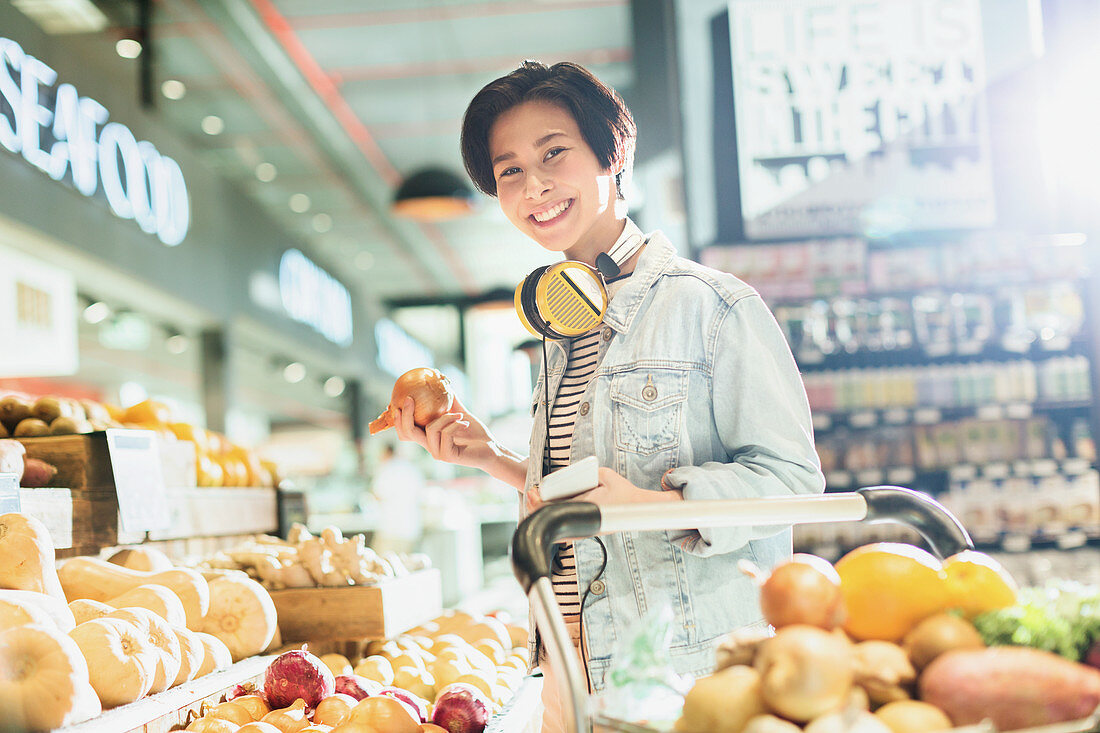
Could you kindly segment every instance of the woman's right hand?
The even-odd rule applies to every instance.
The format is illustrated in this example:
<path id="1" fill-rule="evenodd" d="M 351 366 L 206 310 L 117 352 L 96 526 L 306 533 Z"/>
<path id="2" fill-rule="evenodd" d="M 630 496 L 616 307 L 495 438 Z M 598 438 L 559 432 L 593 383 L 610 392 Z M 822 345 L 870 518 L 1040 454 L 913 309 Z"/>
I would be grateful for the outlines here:
<path id="1" fill-rule="evenodd" d="M 414 400 L 408 396 L 403 406 L 396 408 L 395 429 L 400 440 L 417 442 L 436 460 L 486 470 L 487 462 L 496 454 L 492 449 L 494 439 L 483 424 L 466 410 L 456 397 L 451 410 L 422 428 L 413 422 Z"/>

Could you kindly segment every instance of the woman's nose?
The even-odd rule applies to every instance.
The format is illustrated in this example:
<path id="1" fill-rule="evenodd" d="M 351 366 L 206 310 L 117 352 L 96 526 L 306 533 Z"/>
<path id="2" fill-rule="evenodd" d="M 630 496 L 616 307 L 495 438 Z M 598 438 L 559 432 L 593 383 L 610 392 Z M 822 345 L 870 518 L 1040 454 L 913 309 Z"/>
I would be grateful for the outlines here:
<path id="1" fill-rule="evenodd" d="M 549 179 L 535 173 L 529 173 L 526 178 L 525 194 L 527 198 L 537 198 L 547 191 L 551 186 Z"/>

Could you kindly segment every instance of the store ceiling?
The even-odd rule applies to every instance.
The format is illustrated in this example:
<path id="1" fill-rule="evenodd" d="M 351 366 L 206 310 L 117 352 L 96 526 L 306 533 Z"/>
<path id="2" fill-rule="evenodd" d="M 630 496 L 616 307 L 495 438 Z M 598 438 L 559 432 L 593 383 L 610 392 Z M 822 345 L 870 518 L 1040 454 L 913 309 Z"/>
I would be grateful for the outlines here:
<path id="1" fill-rule="evenodd" d="M 549 259 L 531 242 L 513 230 L 490 198 L 466 219 L 420 225 L 394 218 L 387 209 L 402 178 L 428 165 L 463 172 L 458 146 L 461 117 L 468 101 L 481 86 L 531 57 L 549 63 L 567 59 L 582 62 L 621 91 L 633 84 L 630 5 L 629 0 L 160 0 L 152 4 L 157 106 L 160 114 L 202 151 L 208 164 L 241 185 L 296 237 L 306 241 L 313 257 L 355 288 L 381 300 L 477 297 L 496 288 L 509 288 L 533 267 Z M 120 37 L 137 18 L 136 4 L 128 0 L 97 0 Z M 167 79 L 182 82 L 187 92 L 178 101 L 165 97 L 160 88 Z M 213 114 L 225 123 L 219 134 L 204 133 L 204 120 Z M 265 183 L 257 177 L 271 172 L 273 164 L 276 177 Z"/>

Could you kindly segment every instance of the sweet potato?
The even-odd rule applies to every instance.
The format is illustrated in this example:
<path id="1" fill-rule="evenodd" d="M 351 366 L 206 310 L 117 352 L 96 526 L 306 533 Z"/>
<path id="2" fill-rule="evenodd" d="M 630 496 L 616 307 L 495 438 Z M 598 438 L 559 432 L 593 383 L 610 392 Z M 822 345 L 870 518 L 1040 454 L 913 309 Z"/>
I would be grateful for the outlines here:
<path id="1" fill-rule="evenodd" d="M 919 680 L 920 698 L 942 709 L 956 726 L 974 724 L 988 718 L 1000 730 L 1014 730 L 1085 718 L 1100 704 L 1100 672 L 1048 652 L 1022 647 L 993 647 L 979 650 L 955 650 L 940 655 L 926 668 Z"/>
<path id="2" fill-rule="evenodd" d="M 58 469 L 52 465 L 36 458 L 27 458 L 24 462 L 24 467 L 20 485 L 25 488 L 35 488 L 46 487 L 54 476 L 58 473 Z"/>

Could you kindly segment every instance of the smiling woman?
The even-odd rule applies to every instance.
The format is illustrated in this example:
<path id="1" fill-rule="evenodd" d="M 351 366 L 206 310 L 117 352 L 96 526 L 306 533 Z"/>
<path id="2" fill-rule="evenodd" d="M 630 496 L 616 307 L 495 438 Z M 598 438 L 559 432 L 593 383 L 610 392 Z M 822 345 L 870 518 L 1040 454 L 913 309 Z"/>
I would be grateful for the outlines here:
<path id="1" fill-rule="evenodd" d="M 495 197 L 509 221 L 547 251 L 565 254 L 567 261 L 532 273 L 517 290 L 517 311 L 544 336 L 545 360 L 533 403 L 534 424 L 527 458 L 501 445 L 456 398 L 450 411 L 422 428 L 415 425 L 410 404 L 394 415 L 398 437 L 420 443 L 434 458 L 483 470 L 518 489 L 527 513 L 542 505 L 539 484 L 547 474 L 594 455 L 599 463 L 597 486 L 571 499 L 606 505 L 754 497 L 822 492 L 825 485 L 814 448 L 807 399 L 795 364 L 776 322 L 754 290 L 734 277 L 681 258 L 662 232 L 644 233 L 626 216 L 621 184 L 631 169 L 636 133 L 633 119 L 618 94 L 579 65 L 529 63 L 486 86 L 474 97 L 464 118 L 461 145 L 466 168 L 478 189 Z M 552 580 L 555 596 L 593 692 L 604 688 L 617 631 L 634 625 L 647 609 L 672 608 L 671 660 L 679 674 L 710 673 L 716 639 L 736 628 L 762 622 L 754 583 L 736 569 L 740 559 L 768 568 L 791 555 L 789 528 L 693 529 L 678 533 L 631 533 L 564 543 L 557 548 Z M 544 732 L 566 730 L 554 667 L 535 653 L 544 673 Z M 581 288 L 581 271 L 591 274 L 595 289 Z M 558 328 L 577 324 L 577 313 L 594 316 L 575 328 Z M 602 286 L 607 299 L 594 297 Z"/>

